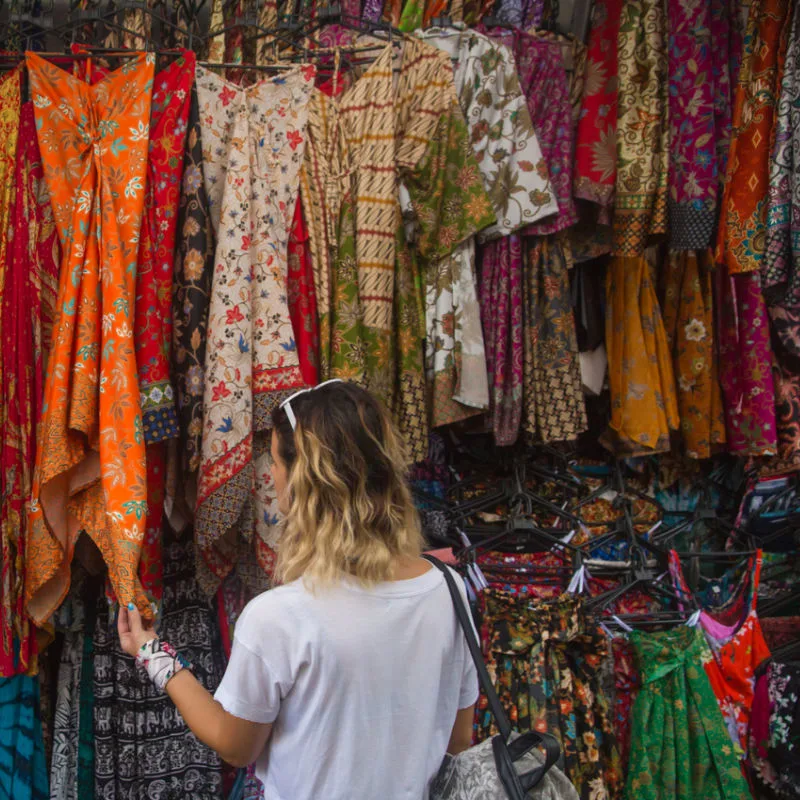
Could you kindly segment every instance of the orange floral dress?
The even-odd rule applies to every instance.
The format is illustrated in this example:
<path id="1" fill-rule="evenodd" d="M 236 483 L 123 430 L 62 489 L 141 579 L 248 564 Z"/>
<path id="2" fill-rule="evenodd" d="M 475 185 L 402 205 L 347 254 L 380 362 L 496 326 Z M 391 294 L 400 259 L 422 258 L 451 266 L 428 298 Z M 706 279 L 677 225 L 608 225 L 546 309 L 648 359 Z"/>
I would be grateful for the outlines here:
<path id="1" fill-rule="evenodd" d="M 42 160 L 62 250 L 58 297 L 29 516 L 30 540 L 27 556 L 26 606 L 33 619 L 41 626 L 61 603 L 69 590 L 70 564 L 79 532 L 85 531 L 97 545 L 109 569 L 110 580 L 120 602 L 136 601 L 143 613 L 151 614 L 137 577 L 147 507 L 145 449 L 133 333 L 133 325 L 138 240 L 144 205 L 154 56 L 142 53 L 91 86 L 29 51 L 26 56 Z"/>

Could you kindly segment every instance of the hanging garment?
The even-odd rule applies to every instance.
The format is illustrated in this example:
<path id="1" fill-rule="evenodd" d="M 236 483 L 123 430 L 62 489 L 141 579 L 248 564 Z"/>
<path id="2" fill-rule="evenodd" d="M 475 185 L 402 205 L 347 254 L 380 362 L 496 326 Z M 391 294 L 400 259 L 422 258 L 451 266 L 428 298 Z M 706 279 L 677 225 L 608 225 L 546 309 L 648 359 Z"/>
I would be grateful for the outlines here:
<path id="1" fill-rule="evenodd" d="M 478 233 L 477 238 L 483 242 L 509 234 L 531 221 L 553 215 L 558 209 L 550 184 L 547 165 L 542 155 L 524 96 L 519 88 L 514 57 L 509 48 L 494 43 L 487 37 L 458 25 L 448 29 L 433 28 L 419 34 L 425 41 L 448 53 L 455 64 L 454 73 L 456 90 L 470 130 L 470 139 L 487 193 L 498 220 Z M 452 423 L 485 410 L 489 404 L 485 351 L 475 279 L 475 251 L 473 239 L 462 243 L 444 260 L 423 265 L 426 281 L 426 371 L 432 391 L 431 421 L 434 426 Z"/>
<path id="2" fill-rule="evenodd" d="M 678 428 L 679 420 L 672 365 L 667 338 L 652 280 L 650 262 L 644 257 L 631 258 L 618 256 L 611 259 L 606 276 L 606 342 L 612 408 L 609 429 L 603 436 L 604 443 L 616 452 L 647 453 L 670 450 L 669 432 Z"/>
<path id="3" fill-rule="evenodd" d="M 800 356 L 800 231 L 800 4 L 795 4 L 781 84 L 774 131 L 774 143 L 770 164 L 766 240 L 764 256 L 761 266 L 762 289 L 776 337 L 781 345 L 774 351 L 782 365 L 789 369 Z"/>
<path id="4" fill-rule="evenodd" d="M 314 387 L 319 381 L 318 369 L 319 363 L 319 336 L 313 268 L 308 242 L 308 233 L 303 214 L 302 198 L 298 198 L 288 244 L 287 275 L 287 301 L 299 358 L 300 367 L 304 383 Z"/>
<path id="5" fill-rule="evenodd" d="M 489 590 L 480 595 L 482 619 L 481 633 L 487 666 L 514 730 L 536 730 L 556 735 L 561 746 L 563 770 L 583 800 L 606 797 L 612 800 L 622 795 L 621 768 L 608 700 L 600 688 L 600 665 L 609 655 L 607 639 L 583 611 L 580 598 L 565 595 L 554 601 L 531 606 L 528 597 L 513 598 L 501 592 Z M 497 733 L 483 696 L 479 701 L 477 722 L 479 737 L 484 738 Z"/>
<path id="6" fill-rule="evenodd" d="M 4 796 L 18 800 L 48 800 L 47 770 L 39 714 L 39 685 L 37 677 L 19 675 L 15 677 L 0 679 L 0 791 Z"/>
<path id="7" fill-rule="evenodd" d="M 199 109 L 196 89 L 192 86 L 177 233 L 179 240 L 175 261 L 174 290 L 172 308 L 172 372 L 175 382 L 182 473 L 185 480 L 199 471 L 201 458 L 204 384 L 208 312 L 214 261 L 215 243 L 205 185 Z M 189 505 L 194 509 L 194 497 L 190 497 Z"/>
<path id="8" fill-rule="evenodd" d="M 270 480 L 255 482 L 255 474 L 269 474 L 267 453 L 259 456 L 262 463 L 254 464 L 254 436 L 264 437 L 271 427 L 271 410 L 303 384 L 286 298 L 287 246 L 298 190 L 298 170 L 303 157 L 308 103 L 315 69 L 303 66 L 243 89 L 198 66 L 196 83 L 201 121 L 205 184 L 217 244 L 208 318 L 203 411 L 203 433 L 195 528 L 202 559 L 198 567 L 204 589 L 211 595 L 235 563 L 240 532 L 249 543 L 254 528 L 264 542 L 274 519 L 274 488 Z M 264 544 L 264 570 L 271 575 L 275 554 Z"/>
<path id="9" fill-rule="evenodd" d="M 796 662 L 790 663 L 774 662 L 769 665 L 767 674 L 769 699 L 771 708 L 769 724 L 769 742 L 767 750 L 771 773 L 774 778 L 771 785 L 778 797 L 794 800 L 800 796 L 800 766 L 797 755 L 798 741 L 800 741 L 800 665 Z"/>
<path id="10" fill-rule="evenodd" d="M 12 178 L 14 174 L 18 135 L 20 122 L 21 80 L 24 65 L 20 64 L 0 79 L 0 147 L 0 233 L 0 309 L 6 281 L 8 237 L 7 232 L 11 204 L 14 194 L 15 185 Z M 4 476 L 0 476 L 0 497 L 4 496 Z M 0 347 L 0 375 L 3 375 L 3 353 Z M 5 414 L 4 407 L 0 403 L 0 425 Z M 2 336 L 3 319 L 0 315 L 0 336 Z"/>
<path id="11" fill-rule="evenodd" d="M 416 234 L 413 270 L 419 272 L 421 260 L 429 262 L 448 256 L 457 245 L 494 221 L 494 216 L 469 144 L 468 133 L 453 85 L 452 67 L 446 54 L 415 38 L 404 41 L 396 92 L 393 83 L 393 48 L 392 44 L 339 96 L 336 75 L 330 96 L 319 90 L 312 95 L 303 192 L 310 204 L 309 230 L 320 314 L 321 376 L 361 380 L 393 411 L 413 458 L 424 458 L 427 445 L 427 421 L 421 341 L 422 326 L 413 311 L 423 301 L 414 283 L 404 282 L 411 294 L 395 297 L 398 259 L 408 255 L 398 243 L 402 230 L 397 188 L 402 181 L 409 194 Z M 399 347 L 407 349 L 406 367 L 399 383 L 393 331 L 399 331 Z M 403 305 L 415 319 L 396 319 L 395 309 Z"/>
<path id="12" fill-rule="evenodd" d="M 712 47 L 717 45 L 711 38 L 711 3 L 690 4 L 682 0 L 668 0 L 667 11 L 669 22 L 668 52 L 669 98 L 669 223 L 670 247 L 676 250 L 698 250 L 710 247 L 716 216 L 717 195 L 719 182 L 715 145 L 714 86 Z"/>
<path id="13" fill-rule="evenodd" d="M 217 800 L 222 796 L 222 765 L 219 756 L 195 737 L 168 696 L 155 688 L 142 668 L 120 650 L 115 617 L 102 598 L 94 635 L 94 796 L 106 800 L 171 800 L 178 797 L 190 797 L 194 800 Z M 195 578 L 194 545 L 191 535 L 180 537 L 164 528 L 164 591 L 160 635 L 190 661 L 194 675 L 202 686 L 213 693 L 222 678 L 221 647 L 212 609 L 203 598 Z"/>
<path id="14" fill-rule="evenodd" d="M 712 70 L 714 86 L 714 136 L 716 143 L 717 178 L 721 185 L 725 176 L 732 129 L 733 97 L 741 63 L 743 43 L 743 27 L 740 21 L 742 6 L 735 0 L 711 0 L 711 12 Z M 722 198 L 722 184 L 717 197 Z"/>
<path id="15" fill-rule="evenodd" d="M 523 307 L 523 239 L 515 233 L 507 237 L 487 243 L 480 249 L 481 263 L 480 298 L 487 367 L 490 389 L 491 425 L 496 445 L 501 446 L 513 445 L 518 438 L 523 406 L 523 372 L 524 354 Z"/>
<path id="16" fill-rule="evenodd" d="M 161 526 L 163 515 L 166 474 L 166 441 L 178 437 L 174 390 L 170 378 L 169 356 L 172 333 L 173 260 L 189 105 L 195 70 L 195 53 L 186 52 L 156 76 L 151 105 L 150 132 L 145 208 L 140 235 L 137 271 L 134 333 L 146 451 L 147 485 L 147 508 L 144 537 L 139 566 L 139 576 L 144 590 L 155 605 L 160 601 L 162 588 L 161 561 Z"/>
<path id="17" fill-rule="evenodd" d="M 621 256 L 642 256 L 650 237 L 666 233 L 667 223 L 668 138 L 669 134 L 668 77 L 665 9 L 662 4 L 653 0 L 635 0 L 624 4 L 618 36 L 617 165 L 614 214 L 614 253 Z"/>
<path id="18" fill-rule="evenodd" d="M 4 356 L 0 400 L 4 412 L 0 418 L 0 469 L 5 479 L 0 508 L 0 538 L 2 542 L 2 582 L 0 586 L 0 676 L 10 676 L 19 672 L 34 674 L 37 668 L 35 632 L 24 610 L 24 568 L 28 531 L 25 507 L 31 491 L 36 449 L 36 425 L 41 415 L 45 369 L 55 310 L 60 254 L 51 205 L 44 183 L 44 173 L 37 140 L 33 105 L 29 102 L 22 106 L 19 129 L 20 136 L 13 182 L 16 189 L 9 220 L 9 229 L 13 234 L 7 253 L 5 290 L 0 308 L 3 321 L 1 350 Z"/>
<path id="19" fill-rule="evenodd" d="M 699 628 L 682 625 L 671 630 L 648 632 L 632 631 L 629 636 L 635 650 L 643 683 L 633 706 L 630 759 L 625 795 L 628 800 L 741 800 L 748 796 L 748 788 L 742 776 L 707 676 L 700 665 L 711 658 L 703 633 Z"/>
<path id="20" fill-rule="evenodd" d="M 580 116 L 576 131 L 574 196 L 597 204 L 606 211 L 612 209 L 617 165 L 616 130 L 617 122 L 617 42 L 622 10 L 622 0 L 597 0 L 592 7 L 592 15 L 585 75 L 585 85 Z"/>
<path id="21" fill-rule="evenodd" d="M 535 220 L 523 230 L 526 235 L 545 235 L 565 229 L 578 221 L 572 193 L 574 158 L 572 112 L 569 81 L 564 67 L 561 44 L 516 30 L 512 31 L 479 26 L 478 30 L 489 35 L 492 39 L 507 46 L 516 59 L 521 89 L 528 102 L 528 108 L 549 176 L 551 190 L 559 207 L 557 213 L 540 214 L 541 220 Z"/>
<path id="22" fill-rule="evenodd" d="M 717 354 L 714 339 L 714 316 L 712 279 L 713 265 L 710 251 L 671 251 L 664 264 L 664 324 L 672 356 L 677 385 L 677 397 L 681 431 L 686 452 L 689 457 L 701 459 L 709 458 L 714 450 L 725 443 L 725 420 L 718 374 Z"/>
<path id="23" fill-rule="evenodd" d="M 779 80 L 786 54 L 789 29 L 788 13 L 792 4 L 787 0 L 754 0 L 750 6 L 742 63 L 735 92 L 732 123 L 733 127 L 723 193 L 715 256 L 716 262 L 726 267 L 731 276 L 759 270 L 764 260 L 766 237 L 770 160 L 778 98 Z"/>
<path id="24" fill-rule="evenodd" d="M 725 266 L 718 266 L 715 272 L 718 321 L 715 327 L 719 342 L 719 370 L 726 417 L 726 435 L 729 452 L 738 455 L 773 455 L 777 452 L 775 390 L 773 377 L 768 316 L 760 286 L 760 273 L 729 275 Z"/>
<path id="25" fill-rule="evenodd" d="M 741 610 L 734 604 L 729 613 L 713 614 L 705 610 L 701 612 L 699 624 L 705 634 L 709 648 L 702 662 L 717 700 L 737 755 L 742 758 L 747 750 L 747 734 L 754 693 L 756 669 L 770 654 L 762 633 L 756 610 L 762 558 L 760 549 L 754 558 L 750 558 L 747 574 L 749 578 L 741 587 L 746 591 L 742 596 Z M 689 590 L 684 578 L 679 556 L 673 549 L 668 560 L 676 592 L 688 598 Z"/>
<path id="26" fill-rule="evenodd" d="M 41 425 L 29 518 L 30 542 L 27 557 L 26 607 L 36 622 L 43 623 L 64 598 L 69 586 L 69 568 L 78 531 L 85 530 L 98 546 L 108 566 L 111 582 L 121 603 L 136 601 L 145 614 L 151 614 L 136 574 L 143 535 L 142 519 L 146 511 L 145 452 L 133 340 L 133 325 L 136 247 L 144 204 L 150 102 L 155 56 L 141 54 L 91 87 L 31 52 L 26 57 L 45 173 L 62 248 L 57 320 L 45 389 L 45 408 Z"/>
<path id="27" fill-rule="evenodd" d="M 528 252 L 528 266 L 525 272 L 526 285 L 524 311 L 524 409 L 523 428 L 533 436 L 534 441 L 546 443 L 575 440 L 588 426 L 585 409 L 568 271 L 568 257 L 565 251 L 569 246 L 563 235 L 530 238 Z"/>

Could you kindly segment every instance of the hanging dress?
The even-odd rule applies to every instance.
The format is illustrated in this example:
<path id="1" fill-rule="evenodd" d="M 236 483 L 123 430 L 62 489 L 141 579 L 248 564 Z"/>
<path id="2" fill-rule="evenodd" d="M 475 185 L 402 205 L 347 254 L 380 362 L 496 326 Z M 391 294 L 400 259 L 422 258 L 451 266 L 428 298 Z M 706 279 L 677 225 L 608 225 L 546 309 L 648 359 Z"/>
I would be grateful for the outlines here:
<path id="1" fill-rule="evenodd" d="M 175 261 L 172 313 L 172 373 L 175 383 L 179 438 L 180 481 L 176 490 L 182 497 L 174 499 L 187 507 L 186 512 L 193 515 L 196 502 L 196 481 L 201 459 L 204 384 L 208 313 L 214 262 L 215 242 L 204 178 L 202 141 L 196 88 L 192 85 L 178 222 L 178 244 Z"/>
<path id="2" fill-rule="evenodd" d="M 422 302 L 413 273 L 420 271 L 419 263 L 445 258 L 464 240 L 493 222 L 494 215 L 469 143 L 467 128 L 454 87 L 452 69 L 447 55 L 416 38 L 405 39 L 396 90 L 393 84 L 393 44 L 388 45 L 373 63 L 339 94 L 334 86 L 329 96 L 318 89 L 312 96 L 303 190 L 309 206 L 309 231 L 320 316 L 321 378 L 336 377 L 361 381 L 390 408 L 414 460 L 426 457 L 428 426 L 422 356 L 423 322 L 418 317 Z M 412 253 L 405 243 L 397 189 L 402 181 L 409 194 L 416 234 Z"/>
<path id="3" fill-rule="evenodd" d="M 33 105 L 29 102 L 22 106 L 14 181 L 16 190 L 9 221 L 13 237 L 7 252 L 6 284 L 0 311 L 3 321 L 1 349 L 4 355 L 0 400 L 4 410 L 0 427 L 0 469 L 5 479 L 0 510 L 0 537 L 3 543 L 1 563 L 3 576 L 0 596 L 0 676 L 10 676 L 18 672 L 34 673 L 37 668 L 35 632 L 24 610 L 24 569 L 28 532 L 25 505 L 30 496 L 36 452 L 36 426 L 41 414 L 44 379 L 55 310 L 60 253 L 49 195 L 44 185 L 44 173 L 37 140 Z"/>
<path id="4" fill-rule="evenodd" d="M 705 459 L 726 442 L 725 419 L 719 380 L 717 354 L 714 338 L 713 267 L 710 250 L 690 251 L 670 251 L 663 265 L 664 299 L 664 324 L 672 357 L 676 381 L 680 427 L 686 453 L 690 458 Z"/>
<path id="5" fill-rule="evenodd" d="M 170 377 L 169 355 L 172 336 L 172 317 L 173 261 L 191 88 L 194 82 L 195 54 L 187 51 L 156 76 L 151 105 L 150 134 L 145 210 L 142 222 L 137 270 L 134 336 L 138 369 L 147 466 L 147 511 L 139 574 L 144 590 L 157 606 L 162 589 L 161 534 L 166 476 L 166 442 L 178 435 L 174 392 Z"/>
<path id="6" fill-rule="evenodd" d="M 681 625 L 675 629 L 652 632 L 632 631 L 629 636 L 635 650 L 642 681 L 632 712 L 630 756 L 625 796 L 627 800 L 744 800 L 749 794 L 716 702 L 708 676 L 701 666 L 712 658 L 700 627 Z"/>
<path id="7" fill-rule="evenodd" d="M 702 664 L 707 674 L 738 756 L 742 759 L 747 751 L 747 735 L 755 688 L 755 670 L 770 654 L 762 633 L 757 613 L 757 603 L 762 561 L 762 555 L 760 550 L 748 561 L 749 580 L 741 587 L 746 590 L 741 605 L 734 604 L 727 615 L 713 615 L 707 611 L 701 611 L 699 626 L 704 632 L 709 646 Z M 676 590 L 680 595 L 689 596 L 689 590 L 684 578 L 679 556 L 674 550 L 670 552 L 670 570 Z"/>
<path id="8" fill-rule="evenodd" d="M 273 568 L 277 504 L 269 470 L 268 439 L 272 411 L 284 398 L 304 385 L 286 299 L 287 246 L 299 185 L 299 167 L 303 159 L 308 103 L 315 73 L 312 67 L 300 67 L 243 89 L 198 66 L 196 81 L 201 122 L 205 183 L 217 245 L 208 319 L 203 408 L 202 458 L 200 466 L 195 531 L 202 557 L 199 566 L 204 589 L 211 595 L 238 560 L 237 551 L 257 533 L 255 547 L 263 569 L 270 576 Z"/>
<path id="9" fill-rule="evenodd" d="M 144 532 L 146 505 L 145 451 L 133 338 L 136 248 L 144 205 L 150 106 L 155 57 L 141 53 L 91 87 L 31 52 L 26 55 L 40 148 L 62 250 L 57 316 L 48 371 L 29 518 L 30 546 L 27 555 L 26 607 L 36 623 L 44 623 L 67 594 L 70 579 L 69 570 L 77 535 L 83 529 L 94 540 L 108 566 L 111 583 L 121 603 L 136 601 L 145 614 L 151 615 L 136 574 Z"/>
<path id="10" fill-rule="evenodd" d="M 450 54 L 453 61 L 456 90 L 471 133 L 470 141 L 498 221 L 477 233 L 480 243 L 500 238 L 536 220 L 552 216 L 559 210 L 550 184 L 547 163 L 542 154 L 527 104 L 519 84 L 515 59 L 511 50 L 479 33 L 455 24 L 452 28 L 432 28 L 420 33 L 421 38 Z M 489 400 L 483 332 L 480 327 L 480 307 L 476 288 L 474 238 L 459 245 L 447 259 L 426 265 L 426 370 L 432 393 L 431 423 L 436 426 L 458 421 L 488 408 Z"/>

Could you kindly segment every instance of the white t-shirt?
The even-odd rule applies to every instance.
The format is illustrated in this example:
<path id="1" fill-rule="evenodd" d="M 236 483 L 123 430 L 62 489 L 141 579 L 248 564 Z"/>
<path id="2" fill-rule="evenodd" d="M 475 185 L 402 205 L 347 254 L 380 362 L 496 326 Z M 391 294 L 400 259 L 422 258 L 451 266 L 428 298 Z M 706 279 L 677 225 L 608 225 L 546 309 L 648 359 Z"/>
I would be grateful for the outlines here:
<path id="1" fill-rule="evenodd" d="M 442 763 L 458 710 L 476 703 L 478 693 L 477 675 L 441 572 L 433 568 L 417 578 L 380 584 L 367 590 L 348 581 L 313 594 L 299 581 L 265 592 L 250 602 L 237 622 L 230 662 L 215 697 L 229 713 L 249 721 L 274 724 L 271 740 L 256 764 L 256 773 L 265 786 L 265 800 L 425 800 L 429 782 Z M 460 577 L 457 585 L 466 594 Z"/>

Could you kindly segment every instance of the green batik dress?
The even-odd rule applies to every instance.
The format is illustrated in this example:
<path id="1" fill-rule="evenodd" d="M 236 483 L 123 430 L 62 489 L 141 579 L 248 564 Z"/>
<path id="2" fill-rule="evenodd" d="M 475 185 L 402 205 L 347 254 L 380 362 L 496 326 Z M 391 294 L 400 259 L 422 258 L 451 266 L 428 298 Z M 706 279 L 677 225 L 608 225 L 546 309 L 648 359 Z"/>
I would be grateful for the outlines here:
<path id="1" fill-rule="evenodd" d="M 626 800 L 743 800 L 750 796 L 715 696 L 702 664 L 711 658 L 703 632 L 697 627 L 682 626 L 676 629 L 646 633 L 634 630 L 629 636 L 635 650 L 643 683 L 632 710 L 630 760 L 625 796 Z"/>

